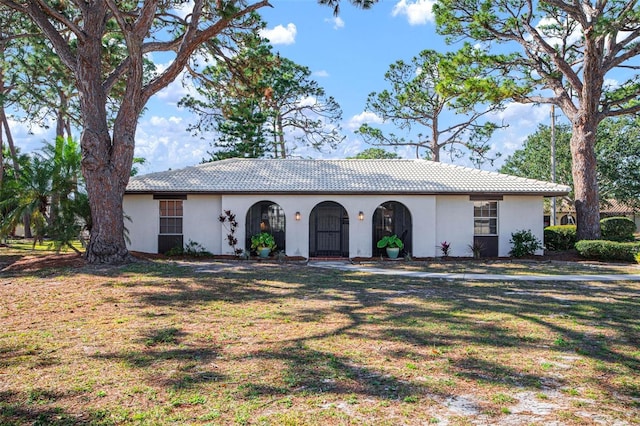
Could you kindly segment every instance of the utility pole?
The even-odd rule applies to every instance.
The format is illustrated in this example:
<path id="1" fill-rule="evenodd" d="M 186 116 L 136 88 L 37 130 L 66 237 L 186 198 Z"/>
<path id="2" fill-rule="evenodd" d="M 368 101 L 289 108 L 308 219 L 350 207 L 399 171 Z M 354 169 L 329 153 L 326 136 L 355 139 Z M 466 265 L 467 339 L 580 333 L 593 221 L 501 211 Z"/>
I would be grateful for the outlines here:
<path id="1" fill-rule="evenodd" d="M 556 181 L 556 163 L 555 159 L 556 155 L 555 150 L 555 105 L 551 104 L 551 127 L 550 131 L 551 135 L 551 180 L 554 184 Z M 555 227 L 556 223 L 556 197 L 552 197 L 551 202 L 551 216 L 550 225 Z"/>

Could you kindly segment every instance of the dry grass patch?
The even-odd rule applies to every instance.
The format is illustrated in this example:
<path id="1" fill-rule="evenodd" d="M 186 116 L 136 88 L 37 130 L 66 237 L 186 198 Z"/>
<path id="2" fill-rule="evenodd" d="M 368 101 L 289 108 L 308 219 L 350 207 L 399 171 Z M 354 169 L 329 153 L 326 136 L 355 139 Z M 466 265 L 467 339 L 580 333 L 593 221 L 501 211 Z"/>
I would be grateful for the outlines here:
<path id="1" fill-rule="evenodd" d="M 328 425 L 357 424 L 395 425 L 404 424 L 637 424 L 640 407 L 640 283 L 486 282 L 429 280 L 317 269 L 301 265 L 197 263 L 189 267 L 158 260 L 119 267 L 56 268 L 36 271 L 7 270 L 0 280 L 0 424 L 109 425 L 218 424 Z"/>

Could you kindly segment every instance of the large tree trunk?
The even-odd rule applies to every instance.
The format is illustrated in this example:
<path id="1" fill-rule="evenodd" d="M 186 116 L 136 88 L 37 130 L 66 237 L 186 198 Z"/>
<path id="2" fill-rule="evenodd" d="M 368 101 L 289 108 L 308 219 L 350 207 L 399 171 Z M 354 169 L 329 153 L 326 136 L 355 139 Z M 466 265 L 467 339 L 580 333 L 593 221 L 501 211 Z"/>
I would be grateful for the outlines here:
<path id="1" fill-rule="evenodd" d="M 123 217 L 123 199 L 124 189 L 121 183 L 121 179 L 109 168 L 85 171 L 85 177 L 91 212 L 92 222 L 90 237 L 85 256 L 89 263 L 101 263 L 116 264 L 128 262 L 131 258 L 125 243 Z"/>
<path id="2" fill-rule="evenodd" d="M 577 226 L 577 240 L 591 240 L 600 238 L 600 222 L 598 187 L 596 169 L 597 162 L 594 149 L 596 140 L 597 123 L 593 118 L 589 118 L 584 115 L 573 122 L 573 131 L 570 143 L 572 155 L 572 172 L 574 185 L 575 203 Z"/>
<path id="3" fill-rule="evenodd" d="M 102 71 L 100 61 L 96 61 L 102 49 L 101 39 L 105 23 L 106 5 L 101 2 L 97 2 L 90 8 L 85 9 L 85 23 L 86 35 L 84 43 L 78 44 L 77 80 L 83 124 L 83 131 L 81 137 L 82 169 L 86 184 L 92 219 L 90 239 L 85 255 L 88 262 L 115 264 L 127 262 L 131 259 L 124 238 L 123 207 L 123 196 L 127 184 L 133 156 L 133 136 L 135 132 L 138 114 L 132 108 L 131 100 L 124 101 L 114 125 L 113 140 L 110 134 L 107 118 L 105 89 L 102 84 Z M 123 115 L 128 116 L 128 127 L 117 124 Z M 128 146 L 123 149 L 126 141 Z"/>

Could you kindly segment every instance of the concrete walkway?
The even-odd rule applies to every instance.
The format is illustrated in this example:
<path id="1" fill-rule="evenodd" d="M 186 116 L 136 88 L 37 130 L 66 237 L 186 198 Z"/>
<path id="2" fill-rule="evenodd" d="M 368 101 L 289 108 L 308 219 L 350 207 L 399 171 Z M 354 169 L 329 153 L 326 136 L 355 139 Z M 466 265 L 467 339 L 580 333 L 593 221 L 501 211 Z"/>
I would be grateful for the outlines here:
<path id="1" fill-rule="evenodd" d="M 590 281 L 608 282 L 617 281 L 635 281 L 640 282 L 640 274 L 596 274 L 574 275 L 512 275 L 490 274 L 464 273 L 450 273 L 430 272 L 410 271 L 398 269 L 389 269 L 366 266 L 337 261 L 310 261 L 307 266 L 319 268 L 336 269 L 346 271 L 354 271 L 382 275 L 440 279 L 451 280 L 474 280 L 497 281 L 579 281 L 583 282 Z"/>

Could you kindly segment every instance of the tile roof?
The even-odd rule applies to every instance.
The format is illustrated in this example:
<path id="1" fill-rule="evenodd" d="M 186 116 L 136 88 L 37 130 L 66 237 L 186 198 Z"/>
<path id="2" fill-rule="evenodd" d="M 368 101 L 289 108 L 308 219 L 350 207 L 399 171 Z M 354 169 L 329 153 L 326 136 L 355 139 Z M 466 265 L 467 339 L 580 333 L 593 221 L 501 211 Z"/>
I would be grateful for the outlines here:
<path id="1" fill-rule="evenodd" d="M 379 194 L 383 193 L 404 194 L 532 194 L 548 196 L 566 195 L 571 189 L 567 186 L 431 161 L 398 159 L 374 160 L 245 159 L 229 159 L 186 168 L 132 177 L 127 187 L 126 193 L 321 193 L 344 194 Z"/>

